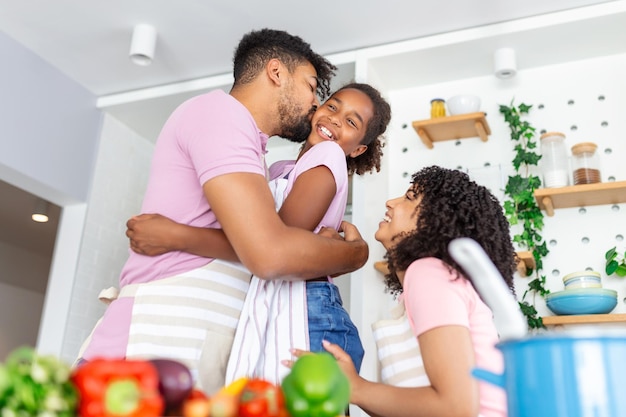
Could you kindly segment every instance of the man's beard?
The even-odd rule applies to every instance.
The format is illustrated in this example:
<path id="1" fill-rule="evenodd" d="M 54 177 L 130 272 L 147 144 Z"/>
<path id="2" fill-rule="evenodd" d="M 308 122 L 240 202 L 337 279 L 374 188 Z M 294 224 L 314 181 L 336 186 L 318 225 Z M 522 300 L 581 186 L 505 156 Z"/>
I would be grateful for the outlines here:
<path id="1" fill-rule="evenodd" d="M 300 143 L 305 142 L 310 134 L 312 129 L 311 124 L 311 118 L 316 109 L 313 106 L 307 114 L 299 116 L 294 116 L 294 114 L 300 113 L 299 108 L 290 104 L 287 100 L 282 100 L 279 106 L 279 115 L 281 123 L 281 132 L 277 135 L 292 142 Z"/>

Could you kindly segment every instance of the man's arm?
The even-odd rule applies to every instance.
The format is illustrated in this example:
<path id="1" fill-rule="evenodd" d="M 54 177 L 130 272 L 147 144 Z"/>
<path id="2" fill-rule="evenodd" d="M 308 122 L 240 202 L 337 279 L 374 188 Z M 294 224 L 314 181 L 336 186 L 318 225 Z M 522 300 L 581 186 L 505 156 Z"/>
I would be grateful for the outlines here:
<path id="1" fill-rule="evenodd" d="M 237 255 L 221 229 L 203 228 L 181 224 L 159 214 L 141 214 L 128 220 L 126 233 L 130 240 L 132 249 L 138 253 L 149 256 L 156 256 L 172 251 L 182 251 L 209 258 L 215 258 L 232 261 L 238 261 Z M 279 216 L 286 225 L 313 231 L 326 213 L 336 193 L 336 183 L 332 173 L 324 164 L 310 169 L 298 176 L 290 192 L 279 211 Z"/>
<path id="2" fill-rule="evenodd" d="M 274 202 L 264 177 L 258 174 L 242 173 L 233 173 L 219 176 L 207 181 L 203 186 L 206 197 L 232 246 L 242 263 L 254 274 L 268 279 L 313 278 L 326 275 L 351 272 L 363 266 L 368 256 L 368 246 L 355 228 L 350 228 L 345 235 L 345 241 L 325 238 L 295 227 L 286 226 L 275 211 Z"/>

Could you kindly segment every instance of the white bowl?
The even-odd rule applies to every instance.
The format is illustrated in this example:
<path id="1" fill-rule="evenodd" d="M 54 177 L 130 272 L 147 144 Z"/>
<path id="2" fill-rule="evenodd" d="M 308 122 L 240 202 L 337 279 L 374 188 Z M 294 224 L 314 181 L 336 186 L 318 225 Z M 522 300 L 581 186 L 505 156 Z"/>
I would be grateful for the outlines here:
<path id="1" fill-rule="evenodd" d="M 474 95 L 456 95 L 448 99 L 446 103 L 448 108 L 449 115 L 456 115 L 477 112 L 480 110 L 481 100 L 478 96 Z"/>

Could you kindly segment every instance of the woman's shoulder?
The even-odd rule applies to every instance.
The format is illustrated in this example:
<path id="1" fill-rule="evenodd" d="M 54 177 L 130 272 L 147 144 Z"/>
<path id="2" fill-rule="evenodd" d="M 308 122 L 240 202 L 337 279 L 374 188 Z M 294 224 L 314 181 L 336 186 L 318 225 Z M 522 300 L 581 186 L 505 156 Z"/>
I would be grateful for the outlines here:
<path id="1" fill-rule="evenodd" d="M 447 264 L 439 258 L 431 257 L 426 257 L 415 260 L 411 263 L 407 269 L 407 272 L 412 271 L 422 271 L 426 270 L 439 271 L 448 271 Z"/>

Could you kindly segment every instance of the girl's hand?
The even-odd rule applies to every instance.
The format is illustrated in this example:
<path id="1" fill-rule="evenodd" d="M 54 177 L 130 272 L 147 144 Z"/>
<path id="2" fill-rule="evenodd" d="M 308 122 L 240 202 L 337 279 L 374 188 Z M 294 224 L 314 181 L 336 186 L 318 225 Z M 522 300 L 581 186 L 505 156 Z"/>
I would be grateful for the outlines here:
<path id="1" fill-rule="evenodd" d="M 179 249 L 176 245 L 176 236 L 175 232 L 180 225 L 166 217 L 158 214 L 142 214 L 133 217 L 127 221 L 127 228 L 126 235 L 130 240 L 130 246 L 133 251 L 140 254 L 150 256 L 155 256 Z"/>

